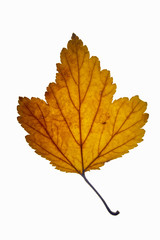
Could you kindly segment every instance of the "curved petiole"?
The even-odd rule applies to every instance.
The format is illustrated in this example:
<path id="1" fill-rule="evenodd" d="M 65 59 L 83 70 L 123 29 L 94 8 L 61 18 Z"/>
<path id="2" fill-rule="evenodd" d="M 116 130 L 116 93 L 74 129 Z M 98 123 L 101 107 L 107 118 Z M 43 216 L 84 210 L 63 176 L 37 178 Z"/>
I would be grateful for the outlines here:
<path id="1" fill-rule="evenodd" d="M 84 173 L 81 175 L 86 182 L 94 191 L 102 201 L 108 211 L 111 215 L 115 215 L 115 216 L 119 214 L 121 212 L 117 211 L 115 212 L 111 211 L 107 204 L 100 194 L 98 192 L 88 180 L 85 175 L 85 173 Z"/>

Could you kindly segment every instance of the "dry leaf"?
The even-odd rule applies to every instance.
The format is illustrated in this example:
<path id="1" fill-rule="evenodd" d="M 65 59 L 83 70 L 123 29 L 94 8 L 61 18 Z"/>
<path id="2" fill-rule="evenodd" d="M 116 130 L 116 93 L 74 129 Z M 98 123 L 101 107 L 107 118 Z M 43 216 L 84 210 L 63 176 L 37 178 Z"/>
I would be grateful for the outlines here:
<path id="1" fill-rule="evenodd" d="M 145 113 L 147 104 L 135 96 L 130 99 L 126 98 L 121 98 L 112 102 L 113 96 L 116 90 L 116 85 L 115 85 L 109 71 L 100 69 L 100 63 L 97 57 L 90 57 L 88 49 L 74 33 L 71 40 L 68 43 L 67 49 L 64 48 L 61 53 L 61 64 L 57 64 L 57 68 L 58 72 L 56 76 L 56 83 L 50 83 L 45 94 L 46 102 L 37 98 L 33 98 L 29 99 L 20 97 L 19 102 L 18 111 L 19 115 L 18 120 L 22 126 L 29 134 L 26 139 L 30 146 L 41 156 L 49 160 L 51 164 L 61 171 L 79 173 L 85 180 L 96 192 L 99 196 L 104 201 L 98 193 L 89 182 L 86 178 L 85 172 L 94 169 L 99 169 L 104 163 L 116 158 L 120 157 L 131 149 L 137 146 L 137 143 L 141 142 L 145 132 L 142 128 L 147 121 L 149 115 Z M 119 212 L 114 213 L 105 205 L 112 215 L 117 215 Z"/>

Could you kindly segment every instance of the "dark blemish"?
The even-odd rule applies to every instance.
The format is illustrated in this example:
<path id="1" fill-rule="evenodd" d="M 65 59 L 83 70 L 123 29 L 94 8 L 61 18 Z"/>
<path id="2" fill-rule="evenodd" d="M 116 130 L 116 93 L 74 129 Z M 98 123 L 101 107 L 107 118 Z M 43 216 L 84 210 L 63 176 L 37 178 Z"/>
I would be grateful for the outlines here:
<path id="1" fill-rule="evenodd" d="M 106 122 L 102 122 L 102 124 L 106 124 Z"/>

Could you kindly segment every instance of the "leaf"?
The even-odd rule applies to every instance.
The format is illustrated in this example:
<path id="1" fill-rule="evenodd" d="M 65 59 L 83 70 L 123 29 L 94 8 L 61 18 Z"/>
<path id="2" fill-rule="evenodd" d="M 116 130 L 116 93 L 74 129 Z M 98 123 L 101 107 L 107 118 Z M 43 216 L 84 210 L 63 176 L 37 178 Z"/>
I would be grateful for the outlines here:
<path id="1" fill-rule="evenodd" d="M 77 173 L 83 176 L 86 181 L 85 172 L 94 169 L 99 169 L 104 163 L 116 158 L 120 157 L 131 149 L 137 146 L 137 143 L 141 142 L 145 132 L 142 128 L 147 121 L 149 115 L 145 113 L 147 104 L 135 96 L 129 100 L 127 97 L 112 101 L 116 88 L 109 71 L 100 69 L 100 63 L 97 57 L 90 57 L 88 49 L 74 33 L 66 48 L 62 49 L 61 56 L 61 63 L 56 65 L 58 72 L 56 76 L 56 83 L 50 83 L 45 94 L 46 102 L 37 98 L 19 98 L 18 114 L 19 113 L 18 121 L 29 134 L 26 139 L 30 146 L 35 149 L 36 153 L 49 160 L 51 164 L 61 171 Z"/>

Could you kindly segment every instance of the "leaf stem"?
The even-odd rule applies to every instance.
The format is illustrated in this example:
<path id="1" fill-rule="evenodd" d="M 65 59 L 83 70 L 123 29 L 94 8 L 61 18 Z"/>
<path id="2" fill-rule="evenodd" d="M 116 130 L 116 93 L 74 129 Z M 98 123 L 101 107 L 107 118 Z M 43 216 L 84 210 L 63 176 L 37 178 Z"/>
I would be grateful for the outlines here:
<path id="1" fill-rule="evenodd" d="M 83 178 L 90 187 L 91 187 L 101 200 L 110 214 L 113 215 L 117 215 L 121 212 L 117 211 L 115 212 L 111 211 L 107 204 L 100 194 L 98 192 L 88 180 L 85 175 L 85 173 L 83 173 L 82 176 Z"/>

